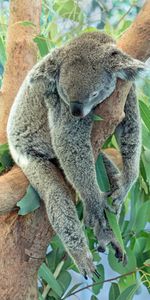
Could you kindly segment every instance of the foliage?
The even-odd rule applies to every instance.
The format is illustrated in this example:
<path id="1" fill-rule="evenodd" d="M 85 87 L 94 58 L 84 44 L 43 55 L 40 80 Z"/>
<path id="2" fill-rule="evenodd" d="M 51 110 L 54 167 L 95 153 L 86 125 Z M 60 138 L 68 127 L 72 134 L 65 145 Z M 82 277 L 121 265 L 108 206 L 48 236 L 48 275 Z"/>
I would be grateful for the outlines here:
<path id="1" fill-rule="evenodd" d="M 147 78 L 144 85 L 140 83 L 140 89 L 138 90 L 139 100 L 142 122 L 142 150 L 139 177 L 129 194 L 124 204 L 119 221 L 119 225 L 110 217 L 110 223 L 115 234 L 120 235 L 119 242 L 124 247 L 128 257 L 128 264 L 125 266 L 118 262 L 114 255 L 114 251 L 109 245 L 108 250 L 108 261 L 111 268 L 118 273 L 117 277 L 108 280 L 105 277 L 105 266 L 102 264 L 100 256 L 96 250 L 98 246 L 97 241 L 91 229 L 87 228 L 85 231 L 93 257 L 101 277 L 99 280 L 93 276 L 91 289 L 92 293 L 91 300 L 100 299 L 99 296 L 104 283 L 110 280 L 111 284 L 109 292 L 109 300 L 132 300 L 135 294 L 140 292 L 139 286 L 143 283 L 150 292 L 150 234 L 148 225 L 150 222 L 150 170 L 149 166 L 150 160 L 150 120 L 149 81 Z M 41 33 L 33 39 L 39 48 L 39 58 L 47 54 L 52 48 L 60 46 L 83 31 L 91 31 L 101 29 L 117 38 L 125 31 L 132 22 L 140 7 L 143 1 L 116 1 L 102 1 L 90 0 L 87 6 L 86 1 L 64 0 L 44 0 L 42 8 L 41 25 Z M 44 262 L 39 269 L 39 300 L 71 299 L 71 295 L 78 295 L 78 291 L 86 288 L 83 282 L 70 287 L 71 277 L 72 273 L 70 270 L 78 271 L 73 262 L 66 252 L 58 236 L 55 236 L 51 242 L 50 249 L 47 254 Z M 5 43 L 6 35 L 8 10 L 4 6 L 0 14 L 0 85 L 6 59 Z M 98 182 L 102 190 L 105 190 L 109 183 L 102 159 L 99 157 L 96 164 L 96 169 Z M 12 165 L 7 145 L 0 145 L 0 173 Z M 106 141 L 104 147 L 118 147 L 113 136 Z M 77 210 L 82 223 L 82 204 L 79 202 L 77 206 Z M 21 22 L 19 26 L 35 26 L 27 20 L 25 22 Z M 101 117 L 96 115 L 92 117 L 94 121 L 102 121 Z M 28 208 L 24 207 L 24 201 L 22 207 L 27 213 Z M 29 197 L 29 193 L 25 195 L 26 199 Z M 33 192 L 31 187 L 28 193 Z M 35 209 L 30 207 L 30 210 Z M 36 194 L 34 190 L 35 199 Z"/>

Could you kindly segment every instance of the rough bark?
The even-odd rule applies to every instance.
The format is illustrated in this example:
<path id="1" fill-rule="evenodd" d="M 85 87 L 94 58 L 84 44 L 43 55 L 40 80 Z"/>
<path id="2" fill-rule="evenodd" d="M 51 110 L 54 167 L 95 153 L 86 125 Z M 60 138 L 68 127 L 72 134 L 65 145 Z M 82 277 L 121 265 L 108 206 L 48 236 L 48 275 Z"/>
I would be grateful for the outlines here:
<path id="1" fill-rule="evenodd" d="M 18 216 L 16 212 L 7 213 L 0 217 L 0 267 L 0 293 L 1 299 L 28 300 L 37 300 L 36 283 L 36 273 L 43 259 L 47 245 L 53 233 L 51 228 L 48 222 L 44 207 L 41 205 L 40 209 L 24 217 Z M 0 97 L 0 123 L 4 124 L 0 131 L 0 143 L 6 142 L 5 128 L 10 107 L 20 85 L 27 72 L 35 62 L 36 58 L 36 50 L 33 45 L 32 38 L 34 33 L 33 30 L 38 30 L 40 6 L 40 1 L 36 0 L 31 1 L 27 0 L 12 0 L 11 5 L 11 11 L 10 24 L 7 43 L 8 57 L 5 71 L 2 91 Z M 92 141 L 94 152 L 96 157 L 104 141 L 113 131 L 116 126 L 123 118 L 124 112 L 123 112 L 125 101 L 131 85 L 120 80 L 118 82 L 116 90 L 113 95 L 96 109 L 96 113 L 104 117 L 104 121 L 95 123 L 92 134 Z M 131 27 L 128 30 L 121 38 L 117 45 L 122 49 L 135 57 L 144 61 L 150 53 L 149 40 L 150 42 L 150 1 L 147 1 L 145 5 Z M 2 190 L 0 197 L 1 206 L 5 209 L 12 208 L 15 204 L 22 196 L 28 183 L 21 171 L 17 168 L 13 168 L 9 173 L 0 177 L 0 190 Z M 30 28 L 23 28 L 17 27 L 17 30 L 23 30 L 26 32 L 15 35 L 15 30 L 10 34 L 13 27 L 20 24 L 12 24 L 21 20 L 29 20 L 37 25 L 36 29 Z M 19 46 L 23 37 L 23 46 Z M 13 40 L 18 42 L 15 47 Z M 13 73 L 13 82 L 11 81 Z M 34 259 L 30 256 L 38 258 Z M 25 50 L 24 54 L 21 53 Z"/>
<path id="2" fill-rule="evenodd" d="M 16 211 L 0 216 L 0 254 L 0 298 L 4 300 L 10 300 L 37 299 L 37 283 L 36 276 L 38 268 L 44 256 L 47 245 L 52 234 L 52 230 L 48 222 L 43 204 L 41 208 L 31 215 L 24 217 L 19 217 Z M 6 125 L 9 112 L 15 96 L 22 82 L 28 71 L 36 63 L 37 57 L 37 49 L 32 37 L 38 34 L 40 28 L 39 23 L 41 11 L 41 0 L 12 0 L 10 4 L 10 17 L 7 38 L 7 59 L 2 88 L 0 94 L 0 143 L 6 143 Z M 10 172 L 0 177 L 0 189 L 1 193 L 0 204 L 0 210 L 5 210 L 9 209 L 24 195 L 28 182 L 24 175 L 19 168 L 14 167 Z M 23 21 L 30 21 L 36 26 L 24 26 L 19 23 Z M 31 259 L 28 255 L 33 256 L 38 259 Z"/>
<path id="3" fill-rule="evenodd" d="M 2 86 L 0 94 L 0 119 L 1 123 L 0 132 L 0 143 L 5 143 L 7 139 L 6 138 L 6 127 L 8 116 L 12 103 L 21 84 L 26 74 L 32 67 L 36 63 L 37 57 L 37 52 L 36 45 L 33 41 L 33 37 L 39 33 L 40 27 L 39 23 L 40 13 L 41 0 L 35 0 L 31 1 L 27 0 L 12 0 L 10 3 L 10 14 L 8 30 L 7 35 L 7 62 L 5 68 L 4 77 Z M 25 26 L 20 24 L 24 21 L 30 21 L 37 26 Z"/>

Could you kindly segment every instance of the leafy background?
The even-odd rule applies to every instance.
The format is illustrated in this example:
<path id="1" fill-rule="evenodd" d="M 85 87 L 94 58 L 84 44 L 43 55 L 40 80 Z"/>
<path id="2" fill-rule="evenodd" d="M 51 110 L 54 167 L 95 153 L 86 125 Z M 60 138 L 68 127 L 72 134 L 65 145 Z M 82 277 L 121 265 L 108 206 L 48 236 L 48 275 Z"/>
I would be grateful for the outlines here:
<path id="1" fill-rule="evenodd" d="M 77 269 L 70 258 L 67 254 L 58 236 L 55 236 L 48 248 L 46 258 L 39 270 L 38 276 L 39 300 L 67 299 L 116 300 L 128 299 L 127 300 L 149 299 L 150 285 L 150 175 L 150 96 L 149 81 L 148 77 L 143 80 L 139 80 L 137 89 L 142 121 L 142 148 L 139 178 L 128 195 L 123 206 L 119 222 L 120 229 L 122 234 L 123 241 L 128 257 L 128 264 L 124 267 L 116 260 L 113 249 L 109 246 L 106 253 L 99 255 L 96 249 L 98 245 L 91 229 L 86 229 L 85 233 L 89 242 L 89 246 L 101 277 L 99 280 L 95 277 L 87 281 L 79 274 Z M 143 4 L 143 1 L 127 1 L 107 0 L 103 1 L 95 0 L 80 1 L 70 0 L 43 0 L 41 20 L 41 33 L 33 39 L 39 48 L 38 59 L 47 54 L 52 48 L 61 46 L 67 41 L 84 31 L 103 30 L 111 35 L 117 40 L 132 22 Z M 5 44 L 9 13 L 9 1 L 4 1 L 0 0 L 0 86 L 1 86 L 6 57 Z M 0 145 L 0 173 L 7 171 L 13 164 L 7 145 Z M 97 178 L 101 188 L 107 188 L 107 178 L 101 157 L 99 157 L 96 164 Z M 39 199 L 32 187 L 29 187 L 24 200 L 34 198 L 36 209 L 39 204 Z M 113 136 L 105 143 L 105 147 L 118 147 Z M 20 205 L 21 214 L 26 213 L 34 207 L 26 208 L 22 201 Z M 80 201 L 77 206 L 77 210 L 82 223 L 82 206 Z M 34 26 L 28 20 L 22 23 L 23 26 Z M 81 288 L 82 292 L 76 292 Z"/>

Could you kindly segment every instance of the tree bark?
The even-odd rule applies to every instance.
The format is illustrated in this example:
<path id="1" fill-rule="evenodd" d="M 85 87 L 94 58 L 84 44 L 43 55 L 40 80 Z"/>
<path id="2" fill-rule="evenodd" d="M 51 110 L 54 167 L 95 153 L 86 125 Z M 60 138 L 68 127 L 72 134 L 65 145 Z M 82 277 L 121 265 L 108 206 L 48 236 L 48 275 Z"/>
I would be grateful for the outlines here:
<path id="1" fill-rule="evenodd" d="M 36 63 L 37 57 L 37 49 L 36 45 L 33 41 L 33 37 L 39 33 L 40 27 L 39 18 L 40 20 L 41 4 L 41 0 L 35 0 L 31 1 L 27 0 L 11 0 L 10 5 L 10 15 L 7 36 L 7 46 L 6 50 L 7 54 L 7 60 L 5 68 L 4 77 L 2 86 L 0 94 L 0 119 L 1 123 L 0 132 L 0 143 L 4 143 L 7 141 L 6 134 L 6 126 L 10 108 L 21 84 L 27 73 L 32 67 Z M 20 24 L 24 21 L 29 21 L 33 23 L 33 25 L 27 26 Z"/>
<path id="2" fill-rule="evenodd" d="M 0 277 L 0 295 L 2 300 L 37 300 L 36 277 L 37 271 L 43 259 L 49 241 L 53 234 L 53 232 L 47 218 L 44 206 L 41 203 L 41 207 L 33 213 L 25 216 L 18 216 L 17 212 L 11 212 L 4 214 L 0 217 Z M 31 68 L 36 61 L 36 48 L 32 41 L 33 35 L 38 33 L 39 27 L 39 19 L 41 7 L 41 0 L 35 0 L 31 1 L 27 0 L 12 0 L 10 10 L 10 22 L 8 31 L 7 48 L 7 60 L 2 89 L 0 96 L 0 122 L 2 126 L 0 130 L 0 143 L 6 142 L 6 135 L 5 131 L 6 127 L 7 119 L 11 105 L 19 87 L 28 70 Z M 117 125 L 122 119 L 124 115 L 124 107 L 125 101 L 131 86 L 130 83 L 118 80 L 117 88 L 111 97 L 96 108 L 96 114 L 103 116 L 104 120 L 100 122 L 95 122 L 92 134 L 92 144 L 96 158 L 103 143 L 106 139 L 114 130 Z M 150 2 L 148 0 L 132 25 L 121 38 L 118 42 L 118 46 L 131 55 L 144 61 L 150 54 Z M 15 204 L 23 195 L 28 182 L 20 169 L 15 166 L 12 170 L 0 177 L 0 189 L 2 192 L 0 196 L 1 210 L 11 209 Z M 23 20 L 29 20 L 34 23 L 37 27 L 24 27 L 15 23 Z"/>

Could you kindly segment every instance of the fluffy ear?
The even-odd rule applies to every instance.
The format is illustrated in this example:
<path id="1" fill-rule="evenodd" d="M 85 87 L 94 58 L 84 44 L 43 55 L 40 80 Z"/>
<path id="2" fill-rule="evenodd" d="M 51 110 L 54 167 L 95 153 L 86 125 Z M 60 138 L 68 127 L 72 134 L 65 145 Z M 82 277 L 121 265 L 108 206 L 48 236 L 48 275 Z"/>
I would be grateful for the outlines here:
<path id="1" fill-rule="evenodd" d="M 114 49 L 110 49 L 109 54 L 108 63 L 109 61 L 109 68 L 111 68 L 111 71 L 115 72 L 117 77 L 122 79 L 131 81 L 135 80 L 138 75 L 140 75 L 140 73 L 146 70 L 146 65 L 140 61 L 135 59 L 124 53 L 118 49 L 112 48 Z"/>
<path id="2" fill-rule="evenodd" d="M 32 80 L 37 80 L 43 78 L 47 78 L 50 86 L 51 84 L 54 89 L 56 85 L 56 82 L 59 72 L 61 61 L 61 47 L 60 49 L 56 49 L 47 55 L 40 61 L 35 65 L 34 70 L 32 77 Z"/>

